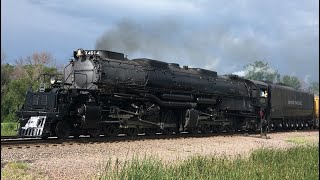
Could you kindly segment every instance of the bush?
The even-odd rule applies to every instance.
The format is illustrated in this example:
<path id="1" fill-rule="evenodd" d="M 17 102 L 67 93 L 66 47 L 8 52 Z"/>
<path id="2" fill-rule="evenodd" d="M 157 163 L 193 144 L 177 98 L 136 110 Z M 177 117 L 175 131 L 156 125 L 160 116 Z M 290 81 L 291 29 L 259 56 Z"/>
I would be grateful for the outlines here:
<path id="1" fill-rule="evenodd" d="M 17 135 L 17 127 L 18 123 L 12 122 L 8 122 L 4 123 L 1 123 L 1 136 L 13 136 Z"/>
<path id="2" fill-rule="evenodd" d="M 4 123 L 13 122 L 17 122 L 18 118 L 15 113 L 12 113 L 8 114 L 8 115 L 4 117 L 3 121 Z"/>

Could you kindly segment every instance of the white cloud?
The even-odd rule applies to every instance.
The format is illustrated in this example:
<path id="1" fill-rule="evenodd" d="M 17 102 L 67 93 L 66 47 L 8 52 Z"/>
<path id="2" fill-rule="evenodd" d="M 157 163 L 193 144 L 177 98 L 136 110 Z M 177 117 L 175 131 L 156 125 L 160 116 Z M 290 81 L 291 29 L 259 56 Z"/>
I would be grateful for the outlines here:
<path id="1" fill-rule="evenodd" d="M 247 71 L 243 70 L 241 71 L 234 72 L 231 74 L 233 74 L 243 77 L 247 74 Z"/>
<path id="2" fill-rule="evenodd" d="M 268 74 L 272 74 L 276 72 L 277 71 L 270 67 L 268 69 L 264 68 L 255 67 L 251 65 L 249 65 L 249 66 L 244 69 L 245 70 L 236 71 L 231 74 L 233 74 L 244 77 L 245 76 L 250 72 L 255 72 L 253 73 L 262 72 Z"/>
<path id="3" fill-rule="evenodd" d="M 311 80 L 318 80 L 319 72 L 319 14 L 319 1 L 310 1 L 302 2 L 298 0 L 278 1 L 274 0 L 264 1 L 246 0 L 224 1 L 199 0 L 195 1 L 181 0 L 166 0 L 150 1 L 138 0 L 134 1 L 124 0 L 108 0 L 104 1 L 96 0 L 89 1 L 85 0 L 76 0 L 72 1 L 58 0 L 53 1 L 45 0 L 3 0 L 1 10 L 1 43 L 7 54 L 18 57 L 30 54 L 35 50 L 46 48 L 53 53 L 68 57 L 74 48 L 93 48 L 96 40 L 102 33 L 124 18 L 131 18 L 142 26 L 157 26 L 157 22 L 162 19 L 180 22 L 184 26 L 179 31 L 170 33 L 173 36 L 162 41 L 164 49 L 158 49 L 157 51 L 166 53 L 167 59 L 162 59 L 169 61 L 179 59 L 180 63 L 185 63 L 193 64 L 198 67 L 204 67 L 224 73 L 237 72 L 237 68 L 230 68 L 235 65 L 242 66 L 255 60 L 267 59 L 282 74 L 289 74 L 294 71 L 301 79 L 305 78 L 307 69 Z M 186 45 L 185 41 L 193 45 L 187 53 L 174 50 L 179 49 L 176 45 Z M 139 52 L 141 56 L 152 54 L 152 52 Z M 182 42 L 176 44 L 170 40 Z M 218 62 L 210 60 L 219 58 Z M 163 28 L 156 33 L 161 34 Z M 143 41 L 153 41 L 148 38 Z M 182 35 L 187 31 L 188 36 Z"/>
<path id="4" fill-rule="evenodd" d="M 209 60 L 211 61 L 207 63 L 204 67 L 204 69 L 207 69 L 217 71 L 217 67 L 219 66 L 220 60 L 221 59 L 217 58 L 215 59 Z"/>
<path id="5" fill-rule="evenodd" d="M 18 3 L 13 0 L 11 1 L 6 1 L 5 6 L 6 6 L 5 13 L 6 18 L 2 19 L 7 27 L 3 27 L 7 30 L 11 30 L 18 31 L 23 33 L 22 29 L 23 30 L 39 32 L 54 33 L 77 33 L 81 32 L 90 33 L 96 33 L 98 29 L 105 28 L 105 26 L 98 25 L 93 22 L 88 18 L 81 17 L 81 18 L 69 16 L 70 15 L 56 13 L 51 11 L 48 11 L 42 7 L 29 3 L 28 1 L 22 0 Z M 82 26 L 84 22 L 87 26 Z"/>
<path id="6" fill-rule="evenodd" d="M 309 85 L 310 84 L 310 80 L 311 76 L 312 75 L 309 74 L 305 75 L 305 76 L 303 80 L 305 84 Z"/>
<path id="7" fill-rule="evenodd" d="M 102 2 L 101 6 L 102 5 L 106 6 L 104 7 L 108 7 L 123 8 L 129 10 L 138 11 L 151 12 L 149 11 L 156 12 L 169 12 L 174 13 L 172 12 L 179 13 L 186 13 L 199 12 L 199 8 L 195 6 L 195 4 L 190 1 L 184 1 L 178 0 L 174 1 L 170 0 L 147 1 L 143 0 L 134 0 L 136 1 L 128 0 L 119 0 L 115 1 L 95 1 L 98 2 Z M 90 3 L 92 2 L 91 0 Z"/>
<path id="8" fill-rule="evenodd" d="M 191 1 L 177 0 L 176 1 L 164 0 L 151 1 L 139 0 L 132 1 L 128 0 L 116 0 L 118 1 L 108 0 L 104 1 L 98 0 L 90 0 L 92 1 L 82 0 L 67 1 L 61 0 L 56 0 L 54 1 L 31 1 L 35 4 L 52 11 L 56 11 L 60 13 L 74 14 L 76 16 L 83 16 L 90 17 L 99 23 L 104 23 L 110 19 L 119 19 L 127 17 L 136 18 L 145 18 L 161 16 L 193 16 L 197 14 L 200 15 L 202 14 L 202 9 Z"/>
<path id="9" fill-rule="evenodd" d="M 98 34 L 102 32 L 107 27 L 96 23 L 85 17 L 75 17 L 65 14 L 61 14 L 51 11 L 49 11 L 42 7 L 31 3 L 25 0 L 18 1 L 10 0 L 2 3 L 1 10 L 1 42 L 3 49 L 8 55 L 8 59 L 13 60 L 22 56 L 24 57 L 31 54 L 36 51 L 47 51 L 53 53 L 57 58 L 57 63 L 62 63 L 66 61 L 66 58 L 71 57 L 72 50 L 82 47 L 83 48 L 94 48 L 94 42 Z"/>

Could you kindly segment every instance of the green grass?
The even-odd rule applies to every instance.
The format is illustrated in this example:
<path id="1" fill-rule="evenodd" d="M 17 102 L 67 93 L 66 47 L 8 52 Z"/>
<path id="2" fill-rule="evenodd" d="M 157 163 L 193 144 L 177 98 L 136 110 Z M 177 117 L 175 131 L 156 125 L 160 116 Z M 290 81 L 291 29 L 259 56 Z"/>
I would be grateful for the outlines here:
<path id="1" fill-rule="evenodd" d="M 115 162 L 113 165 L 110 160 L 106 167 L 106 172 L 100 179 L 148 179 L 157 180 L 168 179 L 172 180 L 177 179 L 195 179 L 199 180 L 204 179 L 223 179 L 221 180 L 238 179 L 244 180 L 251 179 L 268 179 L 280 179 L 278 180 L 288 179 L 292 180 L 297 179 L 319 179 L 319 152 L 318 145 L 311 146 L 300 146 L 285 150 L 260 149 L 252 153 L 250 157 L 248 158 L 239 157 L 232 159 L 225 157 L 207 157 L 199 156 L 191 158 L 175 164 L 166 165 L 166 164 L 154 158 L 147 158 L 141 159 L 135 158 L 128 162 L 121 163 Z"/>
<path id="2" fill-rule="evenodd" d="M 7 180 L 20 179 L 26 180 L 40 179 L 49 179 L 43 175 L 45 174 L 39 173 L 31 169 L 30 168 L 28 164 L 24 162 L 10 162 L 6 164 L 5 165 L 2 169 L 1 167 L 1 179 Z"/>
<path id="3" fill-rule="evenodd" d="M 17 127 L 17 123 L 13 122 L 8 122 L 4 123 L 1 123 L 1 136 L 13 136 L 17 135 L 17 130 L 16 132 Z"/>
<path id="4" fill-rule="evenodd" d="M 311 142 L 306 139 L 302 137 L 291 137 L 293 138 L 288 138 L 286 141 L 290 143 L 292 143 L 298 145 L 304 145 L 313 143 Z"/>

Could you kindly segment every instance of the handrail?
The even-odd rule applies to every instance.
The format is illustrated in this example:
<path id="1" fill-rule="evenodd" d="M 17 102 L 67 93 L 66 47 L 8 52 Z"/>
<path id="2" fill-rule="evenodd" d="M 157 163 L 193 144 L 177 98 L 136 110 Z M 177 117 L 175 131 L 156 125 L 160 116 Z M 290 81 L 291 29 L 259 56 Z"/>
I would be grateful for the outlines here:
<path id="1" fill-rule="evenodd" d="M 32 90 L 33 85 L 42 77 L 44 77 L 43 80 L 44 81 L 46 76 L 49 76 L 50 78 L 54 76 L 64 75 L 60 73 L 43 73 L 41 74 L 40 74 L 36 80 L 32 82 L 30 86 L 29 86 Z"/>

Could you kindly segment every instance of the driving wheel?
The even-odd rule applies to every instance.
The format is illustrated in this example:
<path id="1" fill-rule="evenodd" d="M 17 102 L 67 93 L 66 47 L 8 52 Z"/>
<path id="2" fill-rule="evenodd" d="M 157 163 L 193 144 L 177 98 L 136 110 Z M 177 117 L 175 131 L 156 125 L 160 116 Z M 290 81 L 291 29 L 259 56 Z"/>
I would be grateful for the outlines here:
<path id="1" fill-rule="evenodd" d="M 56 125 L 55 132 L 56 136 L 60 139 L 67 139 L 69 137 L 70 131 L 70 126 L 67 122 L 63 121 L 61 121 Z"/>

